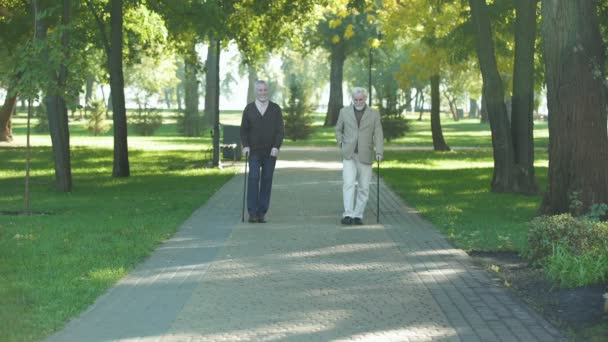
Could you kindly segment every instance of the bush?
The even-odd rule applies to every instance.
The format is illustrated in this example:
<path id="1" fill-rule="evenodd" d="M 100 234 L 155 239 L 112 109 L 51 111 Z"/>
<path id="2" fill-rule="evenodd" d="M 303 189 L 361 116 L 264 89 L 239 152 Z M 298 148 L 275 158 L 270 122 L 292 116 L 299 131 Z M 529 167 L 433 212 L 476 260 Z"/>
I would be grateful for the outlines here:
<path id="1" fill-rule="evenodd" d="M 34 127 L 34 131 L 38 133 L 49 133 L 50 131 L 47 111 L 46 106 L 42 101 L 39 106 L 35 109 L 35 115 L 38 119 L 36 124 Z"/>
<path id="2" fill-rule="evenodd" d="M 156 130 L 162 125 L 162 116 L 158 110 L 152 109 L 139 109 L 136 116 L 129 118 L 129 124 L 134 130 L 137 134 L 145 136 L 149 136 L 153 135 Z"/>
<path id="3" fill-rule="evenodd" d="M 284 117 L 284 121 L 285 137 L 293 141 L 306 139 L 313 133 L 312 124 L 313 120 L 309 113 L 312 109 L 309 97 L 304 90 L 300 80 L 296 76 L 292 75 L 289 77 L 288 92 L 288 103 L 284 107 L 285 114 Z"/>
<path id="4" fill-rule="evenodd" d="M 381 117 L 384 136 L 385 141 L 390 141 L 397 138 L 404 136 L 409 130 L 409 125 L 408 121 L 403 117 L 396 115 L 385 115 Z"/>
<path id="5" fill-rule="evenodd" d="M 547 263 L 547 258 L 554 253 L 555 246 L 558 246 L 574 256 L 580 256 L 591 251 L 598 250 L 608 250 L 608 223 L 594 222 L 583 219 L 578 219 L 569 214 L 561 214 L 561 215 L 537 217 L 531 221 L 528 233 L 528 248 L 523 252 L 524 256 L 534 263 L 540 265 Z"/>
<path id="6" fill-rule="evenodd" d="M 97 100 L 90 102 L 88 120 L 86 126 L 89 133 L 95 136 L 97 136 L 106 132 L 110 129 L 110 125 L 105 122 L 106 112 L 104 106 L 104 102 Z"/>
<path id="7" fill-rule="evenodd" d="M 552 253 L 547 259 L 545 267 L 545 271 L 548 277 L 561 287 L 574 287 L 601 284 L 608 281 L 608 250 L 595 248 L 585 251 L 578 255 L 572 253 L 565 247 L 557 243 L 553 248 Z"/>

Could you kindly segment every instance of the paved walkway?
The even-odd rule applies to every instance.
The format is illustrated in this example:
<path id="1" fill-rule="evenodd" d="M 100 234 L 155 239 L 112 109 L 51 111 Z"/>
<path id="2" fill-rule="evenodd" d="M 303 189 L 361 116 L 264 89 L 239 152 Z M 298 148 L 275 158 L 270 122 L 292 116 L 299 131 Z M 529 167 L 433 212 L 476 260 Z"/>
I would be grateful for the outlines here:
<path id="1" fill-rule="evenodd" d="M 240 223 L 243 180 L 242 175 L 232 179 L 186 221 L 174 237 L 159 247 L 151 257 L 104 295 L 92 307 L 47 341 L 409 341 L 557 341 L 562 339 L 553 327 L 493 282 L 485 272 L 473 266 L 467 254 L 454 248 L 427 222 L 421 219 L 381 182 L 381 224 L 375 224 L 376 191 L 373 183 L 365 219 L 368 224 L 361 226 L 341 226 L 338 222 L 341 215 L 341 165 L 337 151 L 290 149 L 282 151 L 275 177 L 271 207 L 266 224 Z"/>

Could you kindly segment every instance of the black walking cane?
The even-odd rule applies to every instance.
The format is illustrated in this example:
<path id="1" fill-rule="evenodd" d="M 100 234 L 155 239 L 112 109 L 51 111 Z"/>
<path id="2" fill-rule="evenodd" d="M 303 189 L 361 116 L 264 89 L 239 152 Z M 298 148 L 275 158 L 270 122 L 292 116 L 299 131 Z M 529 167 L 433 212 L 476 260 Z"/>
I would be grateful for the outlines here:
<path id="1" fill-rule="evenodd" d="M 242 204 L 242 222 L 244 222 L 245 214 L 246 191 L 247 185 L 247 175 L 248 157 L 249 153 L 246 153 L 245 156 L 245 162 L 244 181 L 243 199 Z"/>
<path id="2" fill-rule="evenodd" d="M 377 158 L 377 223 L 380 223 L 379 216 L 380 218 L 380 161 L 378 157 Z"/>

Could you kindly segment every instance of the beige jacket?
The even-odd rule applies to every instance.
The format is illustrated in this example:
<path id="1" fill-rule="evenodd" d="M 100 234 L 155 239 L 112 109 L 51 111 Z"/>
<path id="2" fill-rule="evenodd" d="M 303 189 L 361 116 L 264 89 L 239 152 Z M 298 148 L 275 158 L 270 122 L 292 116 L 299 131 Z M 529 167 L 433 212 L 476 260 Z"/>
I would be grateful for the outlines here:
<path id="1" fill-rule="evenodd" d="M 343 159 L 351 159 L 355 150 L 355 144 L 358 144 L 358 155 L 360 162 L 367 164 L 373 164 L 375 158 L 375 154 L 383 154 L 383 132 L 379 112 L 367 106 L 361 119 L 360 127 L 357 127 L 357 121 L 354 112 L 354 107 L 351 105 L 341 109 L 339 115 L 335 128 L 336 138 L 339 146 L 341 146 L 342 154 Z M 374 144 L 375 146 L 375 153 L 374 152 Z"/>

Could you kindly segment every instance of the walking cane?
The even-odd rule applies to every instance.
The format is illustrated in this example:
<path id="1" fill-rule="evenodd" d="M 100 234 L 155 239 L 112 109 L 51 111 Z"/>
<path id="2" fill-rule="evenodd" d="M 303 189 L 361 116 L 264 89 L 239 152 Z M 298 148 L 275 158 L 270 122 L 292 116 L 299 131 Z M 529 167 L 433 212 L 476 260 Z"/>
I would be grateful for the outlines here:
<path id="1" fill-rule="evenodd" d="M 247 185 L 247 175 L 248 157 L 248 153 L 246 153 L 245 156 L 245 161 L 244 180 L 244 188 L 243 192 L 242 209 L 242 222 L 244 222 L 245 214 L 246 191 Z"/>
<path id="2" fill-rule="evenodd" d="M 380 215 L 380 171 L 380 161 L 378 157 L 377 159 L 377 223 L 380 223 L 379 219 Z"/>

